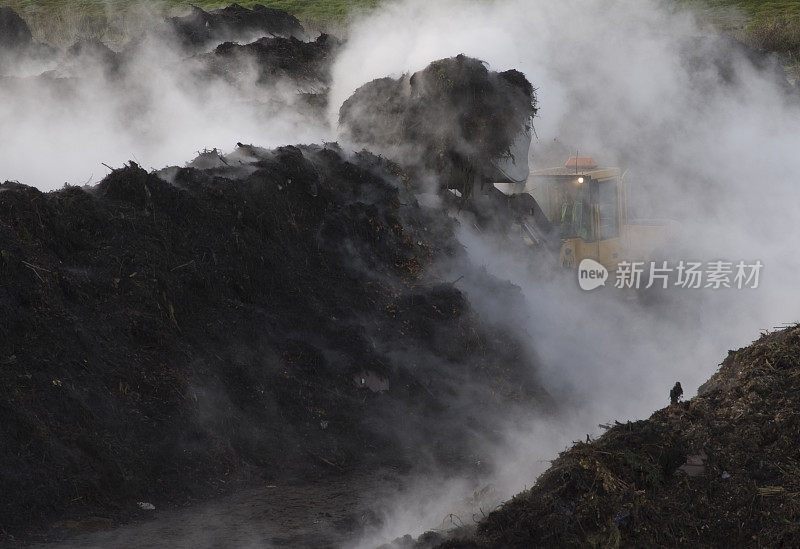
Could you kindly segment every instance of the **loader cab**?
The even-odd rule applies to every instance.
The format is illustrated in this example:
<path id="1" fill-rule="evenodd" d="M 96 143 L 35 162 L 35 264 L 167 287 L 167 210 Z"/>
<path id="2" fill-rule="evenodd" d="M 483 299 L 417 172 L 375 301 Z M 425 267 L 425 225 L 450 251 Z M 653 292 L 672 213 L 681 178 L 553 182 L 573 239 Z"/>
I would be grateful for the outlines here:
<path id="1" fill-rule="evenodd" d="M 561 239 L 560 266 L 575 269 L 583 258 L 595 259 L 610 270 L 615 270 L 620 261 L 647 261 L 653 249 L 664 240 L 663 227 L 645 227 L 630 225 L 627 218 L 626 194 L 621 170 L 613 167 L 599 167 L 593 158 L 586 157 L 570 157 L 563 167 L 532 171 L 524 190 L 534 198 Z"/>
<path id="2" fill-rule="evenodd" d="M 532 172 L 527 182 L 525 191 L 532 195 L 539 204 L 550 222 L 559 232 L 562 239 L 580 238 L 588 243 L 618 237 L 621 226 L 624 222 L 621 186 L 621 174 L 619 168 L 599 168 L 593 159 L 571 157 L 567 163 L 571 167 L 545 169 Z"/>

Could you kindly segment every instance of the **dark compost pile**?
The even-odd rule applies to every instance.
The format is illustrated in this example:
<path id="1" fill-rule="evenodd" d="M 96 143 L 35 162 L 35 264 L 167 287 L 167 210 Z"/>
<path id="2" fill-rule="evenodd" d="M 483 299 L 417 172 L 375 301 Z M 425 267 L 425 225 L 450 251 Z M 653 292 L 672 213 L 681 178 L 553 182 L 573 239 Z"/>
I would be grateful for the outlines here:
<path id="1" fill-rule="evenodd" d="M 461 55 L 452 58 L 435 61 L 423 70 L 399 79 L 381 78 L 360 87 L 340 108 L 340 123 L 349 139 L 377 150 L 393 152 L 401 158 L 413 158 L 414 162 L 440 175 L 444 186 L 465 190 L 464 182 L 483 177 L 492 161 L 508 153 L 519 133 L 530 129 L 530 119 L 536 112 L 534 88 L 520 72 L 511 70 L 499 73 L 489 70 L 480 60 Z"/>
<path id="2" fill-rule="evenodd" d="M 0 76 L 17 65 L 37 64 L 55 55 L 55 50 L 47 45 L 36 42 L 27 23 L 10 7 L 0 7 Z"/>
<path id="3" fill-rule="evenodd" d="M 15 533 L 65 517 L 128 516 L 141 500 L 161 505 L 205 495 L 256 477 L 269 480 L 339 473 L 374 464 L 445 463 L 454 468 L 469 466 L 476 441 L 493 435 L 489 418 L 518 404 L 528 407 L 545 399 L 533 377 L 534 368 L 513 336 L 484 322 L 457 286 L 447 281 L 436 262 L 458 262 L 462 252 L 452 233 L 452 221 L 440 211 L 422 207 L 406 190 L 412 183 L 400 168 L 367 153 L 348 159 L 334 146 L 265 150 L 243 144 L 231 155 L 206 152 L 188 166 L 149 174 L 133 163 L 110 174 L 96 187 L 69 187 L 48 194 L 14 182 L 0 186 L 0 439 L 1 533 Z M 515 290 L 487 277 L 487 284 L 501 296 Z"/>
<path id="4" fill-rule="evenodd" d="M 194 60 L 206 74 L 225 78 L 230 81 L 236 82 L 251 67 L 255 67 L 255 79 L 257 85 L 266 85 L 279 80 L 289 80 L 298 85 L 310 85 L 314 91 L 325 90 L 330 83 L 330 66 L 335 50 L 339 43 L 334 37 L 322 34 L 313 41 L 304 42 L 293 37 L 265 37 L 245 45 L 229 42 L 222 43 L 211 53 L 198 56 Z"/>
<path id="5" fill-rule="evenodd" d="M 763 336 L 751 346 L 729 353 L 718 372 L 700 389 L 698 397 L 663 408 L 647 420 L 617 425 L 593 443 L 579 443 L 559 456 L 532 489 L 517 496 L 482 521 L 471 541 L 449 541 L 441 547 L 552 547 L 557 546 L 670 547 L 682 545 L 710 547 L 729 546 L 798 546 L 800 535 L 800 326 Z"/>
<path id="6" fill-rule="evenodd" d="M 166 22 L 167 32 L 176 38 L 181 46 L 190 49 L 198 49 L 227 40 L 238 39 L 243 40 L 267 36 L 294 37 L 302 40 L 307 38 L 307 34 L 298 20 L 293 16 L 282 10 L 269 8 L 256 4 L 251 10 L 236 4 L 232 4 L 226 7 L 208 12 L 193 6 L 191 13 L 185 16 L 169 18 Z"/>
<path id="7" fill-rule="evenodd" d="M 0 93 L 23 97 L 43 93 L 59 97 L 72 97 L 81 90 L 101 82 L 109 88 L 111 97 L 122 97 L 132 111 L 150 102 L 149 89 L 143 83 L 142 60 L 157 55 L 166 64 L 163 68 L 187 94 L 193 95 L 202 103 L 204 94 L 218 84 L 229 90 L 232 102 L 245 101 L 261 115 L 265 123 L 287 109 L 308 117 L 311 124 L 325 116 L 331 64 L 341 41 L 324 33 L 311 40 L 296 18 L 287 13 L 257 5 L 250 10 L 235 4 L 209 13 L 195 7 L 189 15 L 169 19 L 162 25 L 133 38 L 117 52 L 96 38 L 80 39 L 63 52 L 33 42 L 30 30 L 24 21 L 9 8 L 0 8 Z"/>

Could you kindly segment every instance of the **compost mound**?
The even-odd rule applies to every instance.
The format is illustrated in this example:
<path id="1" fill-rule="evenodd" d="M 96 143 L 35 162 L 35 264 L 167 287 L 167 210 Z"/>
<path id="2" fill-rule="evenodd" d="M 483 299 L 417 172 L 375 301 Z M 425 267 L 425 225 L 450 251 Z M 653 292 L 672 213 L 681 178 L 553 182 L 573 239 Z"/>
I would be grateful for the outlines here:
<path id="1" fill-rule="evenodd" d="M 211 53 L 198 56 L 195 59 L 206 74 L 224 78 L 229 81 L 237 82 L 242 75 L 242 71 L 250 67 L 255 67 L 255 83 L 264 86 L 280 81 L 291 81 L 296 85 L 306 84 L 313 90 L 326 90 L 330 82 L 330 69 L 335 50 L 341 43 L 335 38 L 326 34 L 322 34 L 313 41 L 305 42 L 293 37 L 265 37 L 248 44 L 241 45 L 233 42 L 226 42 L 220 45 Z"/>
<path id="2" fill-rule="evenodd" d="M 690 401 L 674 404 L 653 414 L 648 420 L 618 425 L 592 443 L 579 443 L 559 456 L 532 489 L 517 496 L 481 522 L 473 539 L 447 542 L 440 547 L 519 547 L 598 546 L 655 547 L 687 545 L 706 547 L 733 546 L 796 546 L 800 535 L 800 455 L 798 449 L 800 426 L 800 326 L 766 335 L 749 347 L 730 352 L 718 371 Z"/>
<path id="3" fill-rule="evenodd" d="M 515 70 L 498 73 L 490 70 L 479 60 L 461 55 L 436 61 L 421 71 L 398 79 L 386 78 L 377 79 L 359 88 L 340 108 L 339 118 L 345 137 L 357 143 L 365 144 L 373 150 L 391 151 L 400 158 L 410 158 L 441 176 L 442 184 L 451 188 L 460 188 L 473 172 L 480 178 L 494 160 L 508 153 L 520 132 L 530 129 L 530 119 L 536 112 L 534 89 L 524 76 Z"/>
<path id="4" fill-rule="evenodd" d="M 44 44 L 38 43 L 34 40 L 30 29 L 26 22 L 10 7 L 0 7 L 0 76 L 13 72 L 20 64 L 42 63 L 55 55 L 55 50 Z"/>
<path id="5" fill-rule="evenodd" d="M 272 36 L 294 37 L 302 40 L 307 38 L 306 32 L 296 18 L 284 11 L 256 4 L 251 10 L 236 4 L 232 4 L 224 8 L 207 12 L 197 7 L 193 7 L 191 13 L 185 16 L 167 19 L 167 28 L 178 40 L 181 45 L 187 48 L 201 48 L 214 43 L 251 36 Z"/>
<path id="6" fill-rule="evenodd" d="M 420 206 L 407 189 L 413 184 L 400 167 L 367 153 L 346 157 L 336 146 L 286 147 L 271 151 L 242 144 L 229 156 L 208 150 L 186 166 L 149 173 L 133 163 L 116 170 L 95 187 L 67 187 L 51 194 L 11 182 L 0 186 L 0 454 L 0 534 L 17 535 L 46 530 L 56 520 L 100 517 L 121 521 L 138 513 L 137 501 L 152 502 L 159 507 L 217 493 L 243 482 L 308 479 L 381 464 L 404 468 L 437 463 L 456 471 L 475 465 L 474 442 L 496 437 L 491 418 L 547 401 L 518 340 L 483 320 L 453 281 L 459 276 L 436 267 L 438 262 L 457 263 L 464 253 L 453 235 L 453 222 L 441 211 Z M 487 277 L 488 288 L 500 298 L 519 299 L 518 290 Z"/>
<path id="7" fill-rule="evenodd" d="M 4 93 L 20 97 L 48 94 L 60 100 L 81 99 L 88 88 L 100 85 L 107 86 L 107 95 L 123 98 L 126 119 L 139 117 L 139 111 L 148 109 L 153 100 L 151 82 L 143 81 L 143 61 L 158 60 L 152 67 L 154 75 L 163 72 L 173 78 L 170 82 L 202 102 L 208 90 L 215 89 L 216 96 L 227 93 L 231 102 L 250 108 L 267 124 L 290 108 L 293 114 L 307 117 L 310 124 L 317 124 L 326 114 L 331 65 L 341 41 L 324 33 L 313 40 L 303 41 L 296 36 L 306 36 L 295 19 L 284 12 L 257 7 L 252 10 L 233 5 L 210 13 L 197 10 L 184 18 L 172 18 L 167 25 L 134 38 L 118 52 L 97 39 L 80 39 L 62 53 L 32 42 L 27 24 L 10 9 L 3 9 L 0 25 L 10 33 L 2 39 L 20 35 L 13 48 L 0 48 L 0 76 L 0 88 Z M 212 50 L 185 48 L 181 41 L 172 40 L 175 26 L 187 33 L 195 19 L 200 20 L 205 38 L 204 46 Z M 241 44 L 230 41 L 241 38 L 254 41 Z M 217 21 L 207 26 L 202 21 Z"/>
<path id="8" fill-rule="evenodd" d="M 29 47 L 33 44 L 33 38 L 30 29 L 23 19 L 10 7 L 2 7 L 0 10 L 0 47 L 5 48 L 19 49 Z"/>

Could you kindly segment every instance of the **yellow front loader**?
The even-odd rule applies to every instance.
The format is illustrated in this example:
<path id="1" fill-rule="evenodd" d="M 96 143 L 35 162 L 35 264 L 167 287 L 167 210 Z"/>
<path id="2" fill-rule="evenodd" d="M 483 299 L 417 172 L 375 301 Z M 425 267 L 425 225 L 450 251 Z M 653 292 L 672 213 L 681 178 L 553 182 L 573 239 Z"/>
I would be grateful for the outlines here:
<path id="1" fill-rule="evenodd" d="M 629 218 L 626 183 L 620 169 L 612 167 L 599 167 L 591 157 L 572 157 L 561 167 L 531 171 L 525 182 L 495 184 L 507 195 L 526 194 L 533 198 L 529 222 L 522 221 L 526 243 L 537 246 L 547 239 L 551 247 L 557 246 L 559 266 L 576 269 L 583 259 L 588 258 L 598 261 L 611 272 L 615 271 L 619 262 L 649 261 L 654 259 L 653 252 L 665 245 L 670 231 L 669 222 Z"/>

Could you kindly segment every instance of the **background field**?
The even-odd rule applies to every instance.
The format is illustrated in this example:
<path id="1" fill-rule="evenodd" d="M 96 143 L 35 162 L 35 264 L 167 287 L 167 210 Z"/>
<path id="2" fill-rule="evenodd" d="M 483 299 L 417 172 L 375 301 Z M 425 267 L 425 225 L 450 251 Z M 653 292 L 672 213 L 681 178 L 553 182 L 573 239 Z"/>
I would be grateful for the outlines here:
<path id="1" fill-rule="evenodd" d="M 0 6 L 10 6 L 26 19 L 38 40 L 64 47 L 72 43 L 77 36 L 100 38 L 112 46 L 120 44 L 140 30 L 151 17 L 161 18 L 167 15 L 177 15 L 188 12 L 193 5 L 207 10 L 226 6 L 234 1 L 200 0 L 76 0 L 0 0 Z M 306 27 L 316 29 L 328 29 L 340 25 L 351 12 L 374 8 L 382 0 L 275 0 L 259 1 L 243 0 L 236 3 L 246 7 L 259 4 L 284 10 L 296 16 Z"/>
<path id="2" fill-rule="evenodd" d="M 62 46 L 70 45 L 77 36 L 90 36 L 100 38 L 111 45 L 119 45 L 145 25 L 149 18 L 184 13 L 194 4 L 207 10 L 223 6 L 230 2 L 211 0 L 160 0 L 156 1 L 118 0 L 0 0 L 0 6 L 11 6 L 27 20 L 39 40 Z M 705 19 L 747 43 L 760 49 L 786 54 L 794 64 L 800 59 L 800 0 L 769 1 L 765 0 L 671 0 L 679 4 L 689 5 L 697 9 Z M 384 0 L 268 0 L 256 1 L 242 0 L 239 4 L 249 7 L 256 3 L 286 10 L 299 18 L 304 25 L 313 29 L 334 30 L 345 21 L 348 15 L 358 11 L 373 9 Z"/>
<path id="3" fill-rule="evenodd" d="M 720 28 L 731 33 L 744 42 L 763 50 L 778 52 L 788 55 L 793 63 L 800 61 L 800 1 L 792 0 L 777 1 L 755 0 L 678 0 L 696 8 Z"/>

